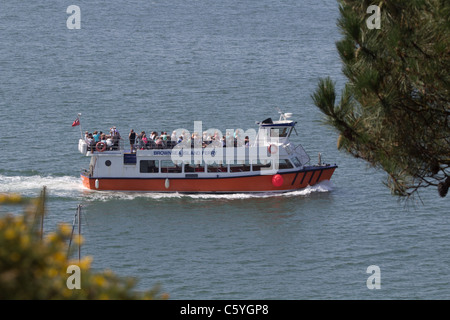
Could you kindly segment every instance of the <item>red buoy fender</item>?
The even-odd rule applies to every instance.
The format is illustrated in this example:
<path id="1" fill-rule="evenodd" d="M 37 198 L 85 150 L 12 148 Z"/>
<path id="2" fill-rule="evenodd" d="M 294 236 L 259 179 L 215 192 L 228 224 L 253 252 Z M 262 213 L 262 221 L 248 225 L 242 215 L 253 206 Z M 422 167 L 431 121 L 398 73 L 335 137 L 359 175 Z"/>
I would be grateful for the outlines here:
<path id="1" fill-rule="evenodd" d="M 279 174 L 277 174 L 272 177 L 272 183 L 275 187 L 279 187 L 282 186 L 282 185 L 284 181 L 283 177 Z"/>
<path id="2" fill-rule="evenodd" d="M 98 142 L 96 145 L 96 150 L 100 152 L 102 152 L 106 150 L 106 144 L 103 142 Z"/>
<path id="3" fill-rule="evenodd" d="M 270 154 L 274 154 L 278 151 L 278 147 L 276 145 L 272 144 L 268 147 L 268 151 Z"/>

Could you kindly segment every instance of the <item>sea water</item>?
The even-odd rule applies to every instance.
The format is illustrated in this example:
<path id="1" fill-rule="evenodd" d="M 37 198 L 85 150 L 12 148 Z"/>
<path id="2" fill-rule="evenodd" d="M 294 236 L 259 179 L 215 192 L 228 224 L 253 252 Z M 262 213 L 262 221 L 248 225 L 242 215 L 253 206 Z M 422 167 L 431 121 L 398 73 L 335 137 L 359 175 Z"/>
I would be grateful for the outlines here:
<path id="1" fill-rule="evenodd" d="M 217 1 L 195 0 L 109 2 L 93 1 L 0 2 L 0 192 L 16 192 L 35 198 L 46 185 L 48 197 L 45 230 L 50 231 L 62 222 L 71 224 L 78 205 L 82 205 L 82 233 L 85 239 L 81 254 L 93 256 L 93 269 L 109 269 L 122 276 L 136 277 L 138 290 L 150 289 L 157 284 L 174 299 L 442 299 L 450 298 L 448 198 L 440 199 L 435 189 L 423 190 L 420 199 L 404 202 L 391 195 L 384 183 L 386 175 L 336 149 L 337 133 L 323 123 L 323 114 L 313 105 L 311 97 L 321 77 L 331 76 L 340 90 L 346 82 L 334 43 L 342 38 L 335 24 L 340 14 L 335 0 L 305 0 Z M 115 125 L 124 137 L 131 131 L 170 131 L 180 128 L 192 129 L 195 121 L 202 121 L 204 129 L 256 129 L 255 121 L 278 117 L 277 108 L 291 113 L 298 125 L 292 141 L 303 145 L 315 164 L 320 151 L 323 162 L 339 165 L 331 180 L 303 190 L 282 194 L 187 195 L 159 193 L 97 192 L 83 189 L 79 173 L 90 161 L 76 150 L 81 131 L 108 130 Z M 75 4 L 80 10 L 79 30 L 67 28 L 72 14 L 65 10 Z M 380 286 L 371 290 L 369 285 L 372 265 L 379 266 Z M 80 112 L 81 127 L 70 126 Z M 2 206 L 1 214 L 19 209 Z"/>

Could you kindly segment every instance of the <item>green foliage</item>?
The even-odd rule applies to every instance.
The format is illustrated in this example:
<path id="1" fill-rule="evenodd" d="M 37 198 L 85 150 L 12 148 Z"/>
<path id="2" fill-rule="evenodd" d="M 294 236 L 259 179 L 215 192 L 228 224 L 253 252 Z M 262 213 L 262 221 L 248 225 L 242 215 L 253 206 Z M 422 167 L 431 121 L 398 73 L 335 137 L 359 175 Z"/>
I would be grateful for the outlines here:
<path id="1" fill-rule="evenodd" d="M 10 195 L 0 195 L 0 204 L 15 205 L 24 205 L 24 213 L 19 215 L 8 214 L 0 218 L 0 299 L 119 299 L 162 299 L 167 298 L 167 294 L 160 294 L 157 287 L 145 292 L 138 293 L 134 289 L 136 283 L 134 279 L 128 278 L 120 278 L 111 271 L 93 272 L 90 268 L 92 258 L 88 256 L 80 260 L 69 260 L 67 256 L 68 252 L 68 240 L 71 234 L 71 226 L 62 223 L 55 231 L 42 235 L 39 226 L 39 222 L 45 211 L 45 193 L 37 199 L 27 200 L 16 194 Z M 72 273 L 67 271 L 70 264 L 80 267 L 80 288 L 68 289 L 67 282 Z M 82 238 L 77 238 L 76 242 L 81 242 Z"/>
<path id="2" fill-rule="evenodd" d="M 337 104 L 334 83 L 330 78 L 321 79 L 312 97 L 315 104 L 326 116 L 326 122 L 336 128 L 339 133 L 338 148 L 366 161 L 375 167 L 380 168 L 388 173 L 387 184 L 395 195 L 410 196 L 423 187 L 436 186 L 441 196 L 445 196 L 450 186 L 450 103 L 449 98 L 450 78 L 450 2 L 442 0 L 418 0 L 412 1 L 392 0 L 375 3 L 358 0 L 340 0 L 340 17 L 337 23 L 343 37 L 336 45 L 343 64 L 343 72 L 348 81 L 341 95 L 341 99 Z M 369 29 L 365 23 L 371 14 L 366 13 L 368 5 L 379 5 L 381 9 L 381 29 Z"/>

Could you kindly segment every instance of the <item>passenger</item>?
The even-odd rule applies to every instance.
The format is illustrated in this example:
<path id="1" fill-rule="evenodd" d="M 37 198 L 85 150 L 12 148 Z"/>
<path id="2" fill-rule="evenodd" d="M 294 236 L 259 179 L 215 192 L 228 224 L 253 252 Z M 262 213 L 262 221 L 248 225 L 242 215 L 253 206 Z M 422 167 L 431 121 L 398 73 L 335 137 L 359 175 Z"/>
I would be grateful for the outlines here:
<path id="1" fill-rule="evenodd" d="M 249 147 L 249 138 L 250 137 L 246 136 L 244 142 L 245 142 L 245 146 L 248 147 Z"/>
<path id="2" fill-rule="evenodd" d="M 119 142 L 121 138 L 119 131 L 117 130 L 115 126 L 114 125 L 111 129 L 111 136 L 113 143 L 113 150 L 118 150 L 119 148 Z"/>
<path id="3" fill-rule="evenodd" d="M 88 134 L 87 141 L 86 141 L 88 145 L 90 150 L 94 151 L 95 145 L 95 141 L 92 134 Z"/>
<path id="4" fill-rule="evenodd" d="M 141 132 L 138 136 L 137 138 L 141 146 L 142 142 L 142 138 L 146 135 L 145 132 L 146 131 L 141 131 Z"/>
<path id="5" fill-rule="evenodd" d="M 150 136 L 150 139 L 154 141 L 156 141 L 157 135 L 158 134 L 154 131 L 153 131 Z"/>
<path id="6" fill-rule="evenodd" d="M 227 132 L 226 134 L 225 143 L 227 145 L 231 147 L 233 141 L 233 137 Z"/>
<path id="7" fill-rule="evenodd" d="M 173 131 L 171 137 L 171 141 L 176 141 L 177 140 L 176 135 L 176 131 Z"/>
<path id="8" fill-rule="evenodd" d="M 135 144 L 136 148 L 142 149 L 142 144 L 143 146 L 142 139 L 142 132 L 138 134 L 136 134 L 135 140 Z"/>
<path id="9" fill-rule="evenodd" d="M 93 137 L 96 143 L 100 141 L 100 134 L 97 130 L 93 132 Z"/>
<path id="10" fill-rule="evenodd" d="M 144 132 L 140 140 L 141 142 L 141 150 L 148 149 L 148 143 L 149 143 L 147 138 L 145 134 Z"/>
<path id="11" fill-rule="evenodd" d="M 212 135 L 208 135 L 207 139 L 207 143 L 208 145 L 212 143 L 214 140 L 214 136 Z"/>
<path id="12" fill-rule="evenodd" d="M 110 138 L 108 142 L 108 140 L 106 134 L 102 133 L 101 137 L 100 135 L 100 141 L 98 142 L 103 142 L 105 145 L 106 146 L 106 150 L 111 150 L 112 142 Z"/>
<path id="13" fill-rule="evenodd" d="M 155 142 L 156 144 L 157 149 L 163 149 L 164 147 L 163 139 L 161 137 L 157 137 Z"/>
<path id="14" fill-rule="evenodd" d="M 148 143 L 147 148 L 150 149 L 155 149 L 156 147 L 155 141 L 151 139 L 148 139 Z"/>
<path id="15" fill-rule="evenodd" d="M 100 140 L 100 142 L 102 142 L 106 144 L 107 142 L 107 138 L 105 134 L 102 134 Z"/>
<path id="16" fill-rule="evenodd" d="M 136 134 L 132 128 L 129 135 L 130 148 L 130 152 L 133 153 L 134 151 L 134 145 L 136 141 Z"/>
<path id="17" fill-rule="evenodd" d="M 165 141 L 166 147 L 167 148 L 171 149 L 174 146 L 172 140 L 171 141 L 171 136 L 167 135 L 167 140 Z"/>
<path id="18" fill-rule="evenodd" d="M 106 141 L 105 139 L 105 141 L 107 146 L 107 150 L 113 150 L 114 146 L 114 144 L 113 139 L 109 136 L 105 136 Z"/>
<path id="19" fill-rule="evenodd" d="M 201 144 L 202 139 L 201 138 L 197 132 L 194 132 L 191 137 L 191 147 L 193 148 L 197 147 L 196 144 Z"/>
<path id="20" fill-rule="evenodd" d="M 182 142 L 183 141 L 183 137 L 184 136 L 180 135 L 177 141 L 178 144 Z"/>

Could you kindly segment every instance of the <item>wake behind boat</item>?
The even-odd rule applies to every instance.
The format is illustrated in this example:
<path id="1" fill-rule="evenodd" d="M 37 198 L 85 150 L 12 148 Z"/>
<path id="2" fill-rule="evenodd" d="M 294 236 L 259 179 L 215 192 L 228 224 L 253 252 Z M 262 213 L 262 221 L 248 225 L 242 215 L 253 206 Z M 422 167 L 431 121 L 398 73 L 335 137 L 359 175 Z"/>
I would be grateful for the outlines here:
<path id="1" fill-rule="evenodd" d="M 278 122 L 269 118 L 259 123 L 258 133 L 254 129 L 246 130 L 227 130 L 226 135 L 213 128 L 203 132 L 196 121 L 194 125 L 194 133 L 190 134 L 186 129 L 175 130 L 171 137 L 147 138 L 144 133 L 138 135 L 132 131 L 130 135 L 130 146 L 125 147 L 124 139 L 112 133 L 108 141 L 103 140 L 93 143 L 91 139 L 80 138 L 78 148 L 81 153 L 91 158 L 89 168 L 81 173 L 81 178 L 85 187 L 94 190 L 138 191 L 157 192 L 202 193 L 288 192 L 305 188 L 330 179 L 337 166 L 319 163 L 315 165 L 309 165 L 310 159 L 301 145 L 294 145 L 289 139 L 297 123 L 290 120 L 292 113 L 281 113 Z"/>

